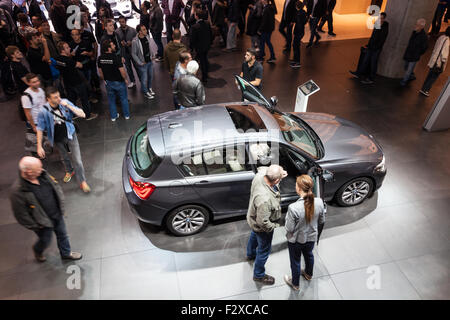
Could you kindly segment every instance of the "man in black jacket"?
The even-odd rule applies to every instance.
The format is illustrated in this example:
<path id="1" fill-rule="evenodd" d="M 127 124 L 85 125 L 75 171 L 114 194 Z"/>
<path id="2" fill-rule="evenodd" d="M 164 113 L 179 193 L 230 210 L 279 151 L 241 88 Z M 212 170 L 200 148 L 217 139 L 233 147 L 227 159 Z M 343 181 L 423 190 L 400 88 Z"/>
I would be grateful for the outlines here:
<path id="1" fill-rule="evenodd" d="M 336 35 L 333 31 L 333 11 L 335 7 L 336 3 L 336 0 L 326 0 L 328 1 L 326 14 L 321 18 L 318 28 L 318 31 L 323 33 L 324 32 L 322 29 L 325 23 L 326 22 L 327 22 L 328 30 L 328 34 L 332 36 L 336 36 Z"/>
<path id="2" fill-rule="evenodd" d="M 410 38 L 403 58 L 405 63 L 404 65 L 405 73 L 403 78 L 400 84 L 405 87 L 408 81 L 416 79 L 414 72 L 415 64 L 420 60 L 420 56 L 424 54 L 428 47 L 428 38 L 424 29 L 426 23 L 425 19 L 419 19 L 416 23 L 415 27 Z"/>
<path id="3" fill-rule="evenodd" d="M 265 55 L 265 43 L 269 47 L 270 53 L 270 57 L 267 61 L 268 63 L 272 63 L 276 60 L 274 51 L 273 46 L 271 42 L 271 35 L 275 27 L 275 16 L 277 12 L 276 6 L 272 1 L 266 0 L 262 0 L 263 8 L 262 18 L 261 23 L 259 28 L 260 38 L 259 53 L 258 60 L 262 60 Z"/>
<path id="4" fill-rule="evenodd" d="M 294 18 L 295 25 L 294 30 L 294 37 L 293 44 L 294 58 L 290 62 L 290 66 L 293 68 L 298 68 L 301 66 L 300 61 L 300 55 L 301 39 L 303 38 L 305 29 L 305 25 L 307 21 L 307 14 L 304 9 L 304 3 L 300 1 L 297 1 L 296 6 L 296 14 Z"/>
<path id="5" fill-rule="evenodd" d="M 44 170 L 43 170 L 41 161 L 33 157 L 23 157 L 19 163 L 20 175 L 12 187 L 10 198 L 12 209 L 15 217 L 19 224 L 35 232 L 39 239 L 32 248 L 37 262 L 44 262 L 46 259 L 43 253 L 51 243 L 53 231 L 56 234 L 59 251 L 62 259 L 73 260 L 78 260 L 82 258 L 81 253 L 71 251 L 71 248 L 64 220 L 64 198 L 62 190 L 55 179 Z"/>
<path id="6" fill-rule="evenodd" d="M 213 38 L 211 27 L 208 21 L 208 14 L 206 10 L 199 9 L 195 13 L 195 17 L 197 22 L 190 28 L 190 45 L 191 49 L 195 51 L 197 55 L 196 58 L 199 62 L 202 73 L 202 82 L 207 83 L 209 63 L 207 57 Z"/>
<path id="7" fill-rule="evenodd" d="M 317 31 L 317 27 L 320 19 L 326 14 L 327 10 L 327 4 L 326 0 L 308 0 L 307 5 L 307 13 L 309 17 L 309 23 L 311 35 L 307 48 L 311 47 L 313 43 L 317 44 L 321 38 Z M 314 37 L 316 38 L 315 43 L 314 41 Z"/>
<path id="8" fill-rule="evenodd" d="M 385 21 L 386 13 L 382 12 L 379 18 L 375 23 L 373 32 L 369 41 L 368 45 L 364 48 L 366 52 L 361 63 L 356 71 L 349 71 L 353 76 L 357 78 L 368 75 L 369 76 L 361 81 L 364 84 L 370 84 L 374 83 L 374 79 L 376 74 L 378 58 L 388 35 L 389 29 L 389 23 Z"/>
<path id="9" fill-rule="evenodd" d="M 283 7 L 283 11 L 281 20 L 279 26 L 279 31 L 286 40 L 286 44 L 284 48 L 283 53 L 290 53 L 292 41 L 293 20 L 296 12 L 295 5 L 296 0 L 285 0 Z"/>
<path id="10" fill-rule="evenodd" d="M 228 30 L 226 47 L 225 51 L 229 52 L 237 50 L 236 45 L 236 29 L 239 23 L 240 19 L 242 19 L 241 14 L 239 3 L 239 0 L 230 0 L 228 10 L 228 16 L 227 16 L 229 24 L 228 25 Z"/>

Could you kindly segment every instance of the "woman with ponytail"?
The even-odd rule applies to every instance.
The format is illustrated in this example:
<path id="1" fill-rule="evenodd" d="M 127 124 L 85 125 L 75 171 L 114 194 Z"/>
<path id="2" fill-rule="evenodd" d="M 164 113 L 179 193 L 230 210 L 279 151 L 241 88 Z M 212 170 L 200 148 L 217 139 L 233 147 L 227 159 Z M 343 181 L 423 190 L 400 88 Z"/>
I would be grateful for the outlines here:
<path id="1" fill-rule="evenodd" d="M 297 291 L 299 290 L 300 272 L 306 280 L 311 280 L 313 273 L 314 258 L 313 251 L 314 245 L 317 240 L 318 232 L 318 225 L 324 223 L 325 219 L 324 212 L 325 214 L 324 204 L 322 198 L 316 198 L 313 193 L 314 183 L 312 179 L 309 175 L 303 175 L 296 178 L 296 191 L 299 196 L 298 201 L 289 205 L 286 217 L 285 227 L 287 232 L 288 245 L 292 276 L 285 275 L 285 281 L 290 287 Z M 302 253 L 305 261 L 305 270 L 300 271 L 300 263 Z"/>

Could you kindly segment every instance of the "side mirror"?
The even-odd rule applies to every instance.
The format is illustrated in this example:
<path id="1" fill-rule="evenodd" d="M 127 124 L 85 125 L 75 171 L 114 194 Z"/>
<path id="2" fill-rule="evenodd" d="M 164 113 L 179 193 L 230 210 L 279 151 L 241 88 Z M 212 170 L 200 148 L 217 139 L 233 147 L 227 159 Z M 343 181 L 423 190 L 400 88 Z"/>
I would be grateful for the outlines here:
<path id="1" fill-rule="evenodd" d="M 278 103 L 278 98 L 276 96 L 272 96 L 270 99 L 270 101 L 272 105 L 272 106 L 276 106 Z"/>
<path id="2" fill-rule="evenodd" d="M 328 170 L 324 169 L 326 170 L 323 170 L 323 172 L 322 176 L 325 181 L 326 182 L 330 182 L 334 181 L 334 174 Z"/>

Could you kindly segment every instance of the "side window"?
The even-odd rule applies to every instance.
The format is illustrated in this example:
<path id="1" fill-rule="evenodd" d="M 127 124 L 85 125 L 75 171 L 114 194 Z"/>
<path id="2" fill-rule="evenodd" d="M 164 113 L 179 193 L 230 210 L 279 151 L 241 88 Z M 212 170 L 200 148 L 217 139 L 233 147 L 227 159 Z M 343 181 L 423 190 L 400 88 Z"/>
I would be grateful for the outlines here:
<path id="1" fill-rule="evenodd" d="M 206 170 L 202 160 L 202 155 L 203 154 L 199 153 L 191 156 L 181 163 L 180 167 L 185 174 L 187 176 L 191 176 L 206 175 Z"/>

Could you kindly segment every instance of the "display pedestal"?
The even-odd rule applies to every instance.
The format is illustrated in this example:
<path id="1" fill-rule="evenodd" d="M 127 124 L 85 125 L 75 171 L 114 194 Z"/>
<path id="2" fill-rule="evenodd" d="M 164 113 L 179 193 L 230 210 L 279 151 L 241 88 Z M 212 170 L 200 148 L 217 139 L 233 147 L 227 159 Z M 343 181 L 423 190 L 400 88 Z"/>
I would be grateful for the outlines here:
<path id="1" fill-rule="evenodd" d="M 309 96 L 310 96 L 320 90 L 318 86 L 313 80 L 309 80 L 303 84 L 298 87 L 296 100 L 295 107 L 295 112 L 306 112 L 307 108 L 308 100 Z"/>
<path id="2" fill-rule="evenodd" d="M 428 115 L 422 127 L 427 131 L 434 131 L 445 130 L 450 128 L 450 76 L 447 81 L 433 107 Z"/>

